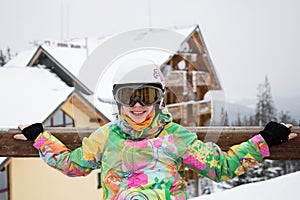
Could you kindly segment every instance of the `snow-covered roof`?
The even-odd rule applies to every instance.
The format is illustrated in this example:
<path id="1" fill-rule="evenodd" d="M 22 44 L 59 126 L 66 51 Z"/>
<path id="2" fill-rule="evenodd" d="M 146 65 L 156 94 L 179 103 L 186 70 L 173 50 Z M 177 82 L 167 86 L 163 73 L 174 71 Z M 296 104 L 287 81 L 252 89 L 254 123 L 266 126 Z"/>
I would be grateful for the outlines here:
<path id="1" fill-rule="evenodd" d="M 44 49 L 56 60 L 70 72 L 73 74 L 71 75 L 77 76 L 83 63 L 87 57 L 87 52 L 85 48 L 66 48 L 62 47 L 58 48 L 59 47 L 43 45 L 42 48 Z"/>
<path id="2" fill-rule="evenodd" d="M 84 62 L 91 53 L 95 50 L 97 46 L 109 38 L 109 37 L 102 38 L 90 37 L 91 38 L 74 39 L 67 42 L 54 41 L 50 40 L 46 40 L 42 43 L 41 47 L 46 51 L 57 61 L 65 68 L 74 76 L 77 77 Z"/>
<path id="3" fill-rule="evenodd" d="M 0 157 L 0 165 L 8 158 L 6 157 Z"/>
<path id="4" fill-rule="evenodd" d="M 171 30 L 173 30 L 178 33 L 182 34 L 183 36 L 187 37 L 199 26 L 195 25 L 186 25 L 188 26 L 175 27 Z"/>
<path id="5" fill-rule="evenodd" d="M 47 52 L 67 70 L 75 77 L 76 77 L 90 89 L 99 95 L 99 87 L 100 89 L 100 96 L 106 98 L 111 98 L 111 92 L 112 80 L 107 80 L 118 74 L 118 66 L 119 60 L 123 60 L 128 58 L 137 57 L 152 60 L 155 64 L 160 65 L 169 60 L 172 55 L 179 49 L 181 42 L 193 32 L 197 26 L 195 25 L 189 25 L 191 26 L 174 27 L 166 29 L 167 30 L 174 31 L 182 35 L 182 37 L 175 37 L 172 46 L 167 45 L 171 49 L 139 49 L 122 56 L 116 60 L 108 62 L 102 57 L 106 57 L 103 53 L 103 49 L 99 46 L 112 38 L 119 42 L 112 42 L 114 46 L 113 49 L 117 48 L 121 45 L 125 45 L 127 43 L 131 44 L 138 41 L 139 42 L 152 45 L 152 41 L 160 43 L 166 42 L 160 39 L 166 37 L 171 33 L 162 29 L 155 29 L 153 33 L 148 34 L 149 30 L 140 30 L 127 33 L 122 33 L 128 41 L 121 37 L 119 39 L 117 34 L 100 38 L 98 37 L 75 39 L 65 42 L 50 40 L 45 40 L 40 43 L 42 48 Z M 36 47 L 33 50 L 27 51 L 21 53 L 7 64 L 6 66 L 26 66 L 33 57 L 35 51 L 36 53 Z M 89 55 L 89 60 L 94 60 L 90 58 L 92 57 L 96 58 L 95 62 L 91 62 L 94 67 L 86 67 L 90 64 L 86 62 Z M 93 70 L 95 67 L 103 69 Z M 103 85 L 108 86 L 110 87 L 103 87 Z"/>
<path id="6" fill-rule="evenodd" d="M 0 68 L 0 95 L 1 101 L 0 108 L 1 112 L 0 117 L 0 127 L 7 128 L 16 128 L 19 124 L 24 123 L 42 122 L 44 120 L 70 95 L 73 89 L 69 87 L 52 73 L 51 73 L 46 69 L 27 67 L 18 67 L 11 66 Z"/>
<path id="7" fill-rule="evenodd" d="M 113 35 L 102 37 L 97 37 L 77 38 L 67 41 L 46 40 L 38 42 L 42 48 L 46 50 L 50 55 L 60 63 L 69 71 L 75 76 L 77 76 L 83 64 L 86 59 L 95 49 L 106 41 L 117 36 L 118 34 L 113 34 Z M 32 49 L 21 52 L 15 57 L 4 66 L 26 66 L 32 58 L 38 47 L 33 47 Z M 184 37 L 188 37 L 195 29 L 198 25 L 189 25 L 185 26 L 167 28 L 166 30 L 174 31 L 184 36 Z M 135 33 L 133 30 L 132 34 L 137 34 L 140 32 L 138 31 Z M 124 33 L 119 33 L 120 34 Z"/>
<path id="8" fill-rule="evenodd" d="M 126 42 L 133 43 L 145 42 L 145 45 L 149 44 L 149 40 L 153 40 L 155 46 L 156 36 L 163 37 L 159 39 L 162 40 L 165 35 L 170 33 L 162 31 L 154 30 L 159 33 L 145 34 L 150 31 L 146 29 L 143 33 L 143 30 L 131 31 L 127 33 L 121 33 L 99 38 L 94 37 L 94 38 L 73 39 L 73 40 L 67 42 L 51 41 L 46 41 L 42 44 L 42 48 L 46 50 L 56 60 L 66 68 L 70 72 L 77 78 L 79 73 L 82 68 L 84 63 L 89 55 L 100 46 L 111 39 L 112 39 L 112 48 L 119 48 L 123 45 L 127 47 Z M 170 31 L 174 31 L 182 35 L 182 40 L 174 40 L 173 42 L 175 43 L 172 47 L 173 52 L 169 52 L 169 55 L 166 57 L 165 55 L 161 56 L 159 63 L 161 64 L 166 61 L 166 59 L 179 49 L 181 42 L 183 42 L 184 38 L 189 36 L 195 29 L 196 25 L 191 26 L 179 27 L 170 28 Z M 102 67 L 106 64 L 101 62 L 102 58 L 98 58 L 99 62 L 98 66 Z M 154 59 L 158 60 L 157 59 L 157 54 Z M 121 36 L 124 35 L 124 38 Z M 118 41 L 118 43 L 114 42 Z"/>
<path id="9" fill-rule="evenodd" d="M 35 53 L 37 49 L 36 47 L 33 48 L 29 50 L 26 50 L 19 53 L 18 54 L 18 55 L 14 57 L 8 62 L 3 66 L 5 67 L 10 66 L 14 66 L 23 67 L 27 65 Z"/>

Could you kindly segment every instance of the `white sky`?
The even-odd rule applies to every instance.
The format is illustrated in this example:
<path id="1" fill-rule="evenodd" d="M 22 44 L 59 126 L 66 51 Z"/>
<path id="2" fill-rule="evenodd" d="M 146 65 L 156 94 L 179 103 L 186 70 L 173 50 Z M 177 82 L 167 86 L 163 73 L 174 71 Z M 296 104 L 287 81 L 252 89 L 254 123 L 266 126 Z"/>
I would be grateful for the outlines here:
<path id="1" fill-rule="evenodd" d="M 199 24 L 211 57 L 225 90 L 226 98 L 256 98 L 258 84 L 263 82 L 266 74 L 271 84 L 273 96 L 300 96 L 300 92 L 298 88 L 300 81 L 298 77 L 300 62 L 298 55 L 300 43 L 300 28 L 299 24 L 300 16 L 300 0 L 253 0 L 249 1 L 235 0 L 188 0 L 184 1 L 174 0 L 112 0 L 108 1 L 100 0 L 89 0 L 85 1 L 75 0 L 0 0 L 1 9 L 0 16 L 1 21 L 0 40 L 0 49 L 4 49 L 9 46 L 14 52 L 29 49 L 31 41 L 50 39 L 68 39 L 89 36 L 103 36 L 124 31 L 148 27 L 168 27 Z"/>

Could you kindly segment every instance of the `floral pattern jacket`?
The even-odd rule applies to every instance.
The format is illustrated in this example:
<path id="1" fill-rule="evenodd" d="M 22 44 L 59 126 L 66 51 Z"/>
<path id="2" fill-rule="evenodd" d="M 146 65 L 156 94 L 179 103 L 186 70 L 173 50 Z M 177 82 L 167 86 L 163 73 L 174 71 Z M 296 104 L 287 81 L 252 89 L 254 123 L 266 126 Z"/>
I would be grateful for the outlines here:
<path id="1" fill-rule="evenodd" d="M 107 124 L 92 133 L 88 138 L 84 138 L 81 147 L 71 151 L 62 143 L 49 132 L 45 131 L 39 135 L 34 144 L 39 151 L 41 157 L 51 166 L 61 171 L 68 176 L 83 176 L 87 175 L 94 169 L 101 168 L 101 184 L 103 188 L 103 199 L 118 199 L 122 200 L 133 199 L 163 199 L 182 200 L 187 199 L 186 190 L 186 182 L 183 176 L 183 171 L 184 167 L 192 168 L 202 175 L 208 177 L 214 181 L 227 180 L 243 173 L 247 170 L 257 165 L 262 161 L 263 157 L 269 156 L 269 148 L 261 136 L 257 135 L 245 142 L 238 145 L 232 146 L 228 152 L 224 152 L 214 143 L 205 143 L 197 139 L 196 134 L 190 132 L 180 125 L 172 122 L 171 116 L 165 108 L 161 113 L 156 116 L 151 125 L 142 131 L 136 131 L 130 127 L 126 121 L 119 116 L 118 120 Z"/>

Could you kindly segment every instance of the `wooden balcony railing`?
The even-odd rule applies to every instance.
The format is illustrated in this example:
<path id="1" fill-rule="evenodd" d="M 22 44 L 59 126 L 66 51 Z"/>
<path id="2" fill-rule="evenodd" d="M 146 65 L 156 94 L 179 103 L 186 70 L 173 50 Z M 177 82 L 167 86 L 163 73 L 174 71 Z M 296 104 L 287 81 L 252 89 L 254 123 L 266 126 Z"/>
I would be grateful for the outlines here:
<path id="1" fill-rule="evenodd" d="M 230 146 L 240 143 L 247 140 L 259 132 L 263 127 L 187 127 L 187 129 L 193 132 L 197 132 L 198 138 L 206 142 L 211 141 L 217 143 L 224 151 L 228 150 Z M 19 141 L 14 139 L 13 136 L 21 131 L 17 129 L 5 129 L 1 128 L 0 131 L 0 156 L 9 157 L 34 157 L 38 156 L 37 150 L 33 148 L 31 141 Z M 65 144 L 68 148 L 73 149 L 81 145 L 82 138 L 87 136 L 97 128 L 47 128 L 51 132 Z M 283 160 L 293 160 L 300 159 L 300 127 L 293 127 L 291 131 L 299 134 L 299 136 L 292 140 L 284 144 L 277 146 L 271 148 L 271 154 L 270 159 Z"/>
<path id="2" fill-rule="evenodd" d="M 177 103 L 172 104 L 168 104 L 167 107 L 169 111 L 172 115 L 173 119 L 180 119 L 188 116 L 184 116 L 183 112 L 186 108 L 186 106 L 191 105 L 193 109 L 192 108 L 193 113 L 188 113 L 188 115 L 192 115 L 194 117 L 198 117 L 202 115 L 211 113 L 211 102 L 209 101 L 205 101 L 201 100 L 203 101 L 192 101 Z"/>

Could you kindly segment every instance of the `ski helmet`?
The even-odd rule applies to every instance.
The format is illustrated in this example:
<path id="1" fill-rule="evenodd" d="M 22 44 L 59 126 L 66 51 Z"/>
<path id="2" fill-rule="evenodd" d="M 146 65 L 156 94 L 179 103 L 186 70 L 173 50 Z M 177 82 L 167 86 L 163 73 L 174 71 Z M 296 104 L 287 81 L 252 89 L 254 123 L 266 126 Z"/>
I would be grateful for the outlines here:
<path id="1" fill-rule="evenodd" d="M 161 71 L 159 66 L 149 60 L 140 60 L 134 59 L 132 60 L 128 60 L 120 65 L 117 74 L 119 75 L 114 79 L 113 92 L 114 98 L 118 105 L 118 107 L 122 105 L 127 106 L 133 106 L 137 102 L 141 103 L 143 106 L 152 105 L 159 105 L 158 108 L 162 108 L 163 103 L 163 99 L 165 91 L 165 84 L 164 77 Z"/>

